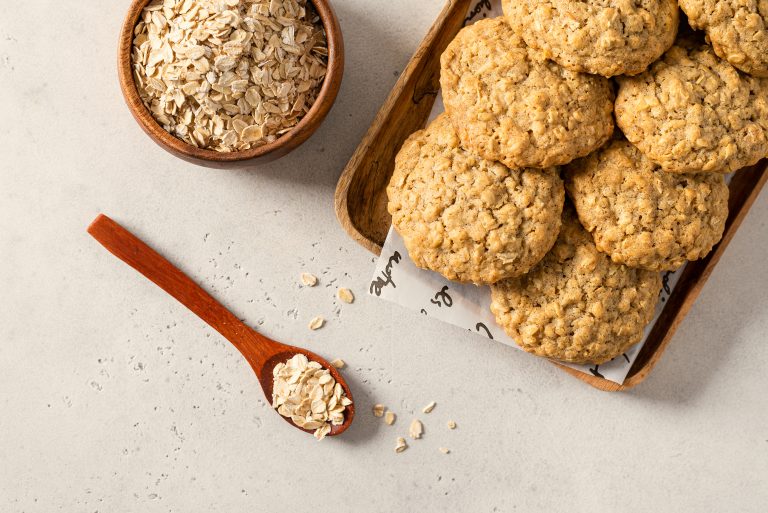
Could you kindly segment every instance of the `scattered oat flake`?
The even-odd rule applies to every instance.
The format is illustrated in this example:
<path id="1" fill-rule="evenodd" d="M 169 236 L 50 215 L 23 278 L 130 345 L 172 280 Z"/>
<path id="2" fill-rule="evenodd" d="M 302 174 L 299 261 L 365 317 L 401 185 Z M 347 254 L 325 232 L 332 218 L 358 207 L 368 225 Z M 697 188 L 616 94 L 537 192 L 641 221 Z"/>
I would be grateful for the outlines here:
<path id="1" fill-rule="evenodd" d="M 423 424 L 418 419 L 414 419 L 410 425 L 409 430 L 409 436 L 413 439 L 420 439 L 423 433 Z"/>
<path id="2" fill-rule="evenodd" d="M 340 288 L 337 293 L 337 297 L 342 301 L 349 304 L 353 303 L 355 298 L 351 290 L 346 288 Z"/>
<path id="3" fill-rule="evenodd" d="M 444 447 L 440 447 L 439 450 L 440 452 L 444 454 L 448 454 L 450 453 L 450 449 Z"/>
<path id="4" fill-rule="evenodd" d="M 386 424 L 391 426 L 392 425 L 393 425 L 396 419 L 396 415 L 391 411 L 387 411 L 384 418 Z"/>
<path id="5" fill-rule="evenodd" d="M 380 417 L 384 416 L 385 406 L 381 404 L 375 404 L 372 409 L 374 417 Z"/>
<path id="6" fill-rule="evenodd" d="M 395 451 L 396 453 L 400 453 L 406 450 L 408 447 L 406 440 L 402 437 L 398 437 L 396 442 Z"/>
<path id="7" fill-rule="evenodd" d="M 428 414 L 432 412 L 436 406 L 436 402 L 434 401 L 433 401 L 423 408 L 423 413 Z"/>
<path id="8" fill-rule="evenodd" d="M 343 369 L 346 365 L 346 364 L 343 360 L 339 359 L 336 359 L 331 362 L 332 366 L 337 369 Z"/>
<path id="9" fill-rule="evenodd" d="M 304 285 L 309 287 L 313 287 L 317 285 L 318 281 L 318 278 L 314 275 L 310 273 L 302 273 L 301 276 L 301 280 Z"/>
<path id="10" fill-rule="evenodd" d="M 308 326 L 310 330 L 317 330 L 323 327 L 325 323 L 324 317 L 320 316 L 315 316 L 310 322 Z"/>
<path id="11" fill-rule="evenodd" d="M 452 430 L 455 429 L 456 429 L 457 425 L 456 425 L 455 421 L 451 420 L 450 419 L 447 423 L 448 428 Z"/>

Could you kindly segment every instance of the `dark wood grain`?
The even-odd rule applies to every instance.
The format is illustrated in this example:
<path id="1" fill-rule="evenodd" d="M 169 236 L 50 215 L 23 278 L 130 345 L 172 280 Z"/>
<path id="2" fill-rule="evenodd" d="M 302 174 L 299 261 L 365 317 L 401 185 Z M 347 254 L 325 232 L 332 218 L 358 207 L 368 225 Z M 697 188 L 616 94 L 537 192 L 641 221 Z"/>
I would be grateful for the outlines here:
<path id="1" fill-rule="evenodd" d="M 249 168 L 281 158 L 307 140 L 319 127 L 333 106 L 341 86 L 345 60 L 345 53 L 342 32 L 334 11 L 329 0 L 311 0 L 325 29 L 328 46 L 328 69 L 323 85 L 315 102 L 307 113 L 291 131 L 285 134 L 272 143 L 245 151 L 225 153 L 195 147 L 175 137 L 166 131 L 157 123 L 141 100 L 133 77 L 131 52 L 133 44 L 134 30 L 144 7 L 152 0 L 133 0 L 124 21 L 120 35 L 118 51 L 118 76 L 122 93 L 132 115 L 142 129 L 151 139 L 168 152 L 188 162 L 214 168 Z"/>
<path id="2" fill-rule="evenodd" d="M 88 228 L 88 233 L 113 254 L 143 275 L 181 303 L 232 343 L 246 359 L 257 376 L 267 398 L 271 404 L 273 381 L 272 369 L 276 365 L 299 353 L 327 368 L 337 382 L 341 384 L 348 397 L 353 399 L 348 385 L 338 371 L 325 359 L 304 349 L 280 343 L 263 336 L 247 326 L 184 273 L 130 232 L 108 217 L 101 213 Z M 354 418 L 355 408 L 354 403 L 346 407 L 344 424 L 332 427 L 330 436 L 341 434 L 348 428 Z M 296 427 L 289 419 L 285 419 L 292 425 Z"/>
<path id="3" fill-rule="evenodd" d="M 441 54 L 462 26 L 470 1 L 452 0 L 446 6 L 417 50 L 344 170 L 337 185 L 335 203 L 337 216 L 341 225 L 353 239 L 375 254 L 379 255 L 391 223 L 391 218 L 387 211 L 386 187 L 394 169 L 394 158 L 406 138 L 413 132 L 424 127 L 434 103 L 439 84 L 439 61 Z M 558 364 L 564 371 L 597 388 L 607 391 L 625 390 L 638 385 L 648 376 L 666 349 L 678 327 L 692 306 L 713 270 L 768 178 L 768 160 L 764 160 L 755 166 L 739 171 L 734 177 L 730 187 L 730 214 L 722 240 L 706 258 L 688 265 L 655 327 L 622 385 Z"/>

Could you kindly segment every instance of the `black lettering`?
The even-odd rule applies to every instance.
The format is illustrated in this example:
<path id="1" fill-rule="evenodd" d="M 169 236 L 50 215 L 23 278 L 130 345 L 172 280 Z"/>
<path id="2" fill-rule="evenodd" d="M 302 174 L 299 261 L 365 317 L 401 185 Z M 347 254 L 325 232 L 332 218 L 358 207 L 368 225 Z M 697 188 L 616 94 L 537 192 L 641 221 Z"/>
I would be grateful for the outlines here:
<path id="1" fill-rule="evenodd" d="M 484 9 L 490 11 L 492 7 L 490 0 L 480 0 L 475 6 L 469 13 L 467 17 L 464 21 L 464 25 L 466 25 L 473 20 L 482 13 Z"/>
<path id="2" fill-rule="evenodd" d="M 484 333 L 489 339 L 494 340 L 494 338 L 487 326 L 483 323 L 479 322 L 481 323 L 477 323 L 475 328 L 478 333 L 480 333 L 484 332 Z"/>
<path id="3" fill-rule="evenodd" d="M 590 368 L 589 370 L 593 375 L 594 376 L 600 378 L 605 379 L 603 375 L 599 372 L 599 365 L 597 365 L 593 368 Z"/>
<path id="4" fill-rule="evenodd" d="M 441 308 L 444 304 L 447 308 L 451 308 L 453 304 L 453 299 L 448 293 L 449 287 L 445 285 L 441 290 L 441 291 L 435 294 L 434 298 L 429 301 Z"/>
<path id="5" fill-rule="evenodd" d="M 396 285 L 392 279 L 392 270 L 395 264 L 397 264 L 401 261 L 402 257 L 399 252 L 396 251 L 389 259 L 384 271 L 382 271 L 381 276 L 376 278 L 371 284 L 370 289 L 370 293 L 380 296 L 383 289 L 390 285 L 396 289 Z"/>

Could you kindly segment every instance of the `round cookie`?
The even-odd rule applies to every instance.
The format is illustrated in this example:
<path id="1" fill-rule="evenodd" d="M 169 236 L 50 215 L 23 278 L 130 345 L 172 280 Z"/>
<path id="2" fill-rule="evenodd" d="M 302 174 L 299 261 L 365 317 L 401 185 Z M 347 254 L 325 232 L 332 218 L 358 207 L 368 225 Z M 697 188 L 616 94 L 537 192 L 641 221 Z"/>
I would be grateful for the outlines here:
<path id="1" fill-rule="evenodd" d="M 717 54 L 741 70 L 756 76 L 768 77 L 768 3 L 764 0 L 680 0 L 680 6 L 687 15 L 692 29 L 704 29 Z"/>
<path id="2" fill-rule="evenodd" d="M 589 233 L 584 230 L 571 206 L 566 206 L 563 216 L 563 227 L 555 245 L 543 260 L 526 275 L 516 278 L 502 281 L 492 286 L 492 310 L 498 323 L 525 351 L 541 356 L 567 362 L 601 364 L 623 354 L 631 346 L 641 341 L 645 328 L 653 318 L 662 283 L 660 273 L 631 268 L 612 262 L 610 258 L 597 250 Z"/>
<path id="3" fill-rule="evenodd" d="M 639 148 L 647 157 L 669 172 L 694 173 L 702 171 L 728 173 L 756 163 L 768 154 L 768 79 L 761 79 L 740 73 L 727 62 L 717 57 L 709 45 L 698 45 L 689 41 L 680 41 L 647 71 L 635 77 L 619 77 L 619 89 L 616 105 L 617 123 L 629 141 Z"/>
<path id="4" fill-rule="evenodd" d="M 529 46 L 544 51 L 547 56 L 567 69 L 610 77 L 618 75 L 634 75 L 642 72 L 674 43 L 679 23 L 677 0 L 629 0 L 620 2 L 606 0 L 503 0 L 502 5 L 507 21 Z"/>
<path id="5" fill-rule="evenodd" d="M 667 173 L 646 158 L 633 146 L 626 141 L 616 139 L 608 146 L 569 165 L 566 171 L 566 188 L 574 203 L 582 224 L 593 236 L 597 249 L 611 256 L 613 262 L 654 271 L 676 270 L 686 262 L 703 258 L 722 237 L 728 215 L 729 190 L 722 174 L 702 173 L 688 175 Z"/>
<path id="6" fill-rule="evenodd" d="M 553 245 L 560 228 L 560 218 L 564 202 L 564 187 L 556 169 L 510 169 L 500 163 L 485 160 L 462 149 L 457 135 L 447 116 L 443 113 L 427 129 L 415 133 L 404 144 L 396 159 L 394 172 L 387 190 L 389 200 L 388 209 L 392 216 L 394 227 L 403 238 L 411 258 L 417 266 L 438 272 L 453 281 L 487 284 L 524 273 L 540 261 Z"/>
<path id="7" fill-rule="evenodd" d="M 445 107 L 465 148 L 489 160 L 499 161 L 510 167 L 546 167 L 565 164 L 598 148 L 610 138 L 613 130 L 613 92 L 610 82 L 605 78 L 566 70 L 528 47 L 501 17 L 480 21 L 461 30 L 441 57 L 441 84 Z"/>

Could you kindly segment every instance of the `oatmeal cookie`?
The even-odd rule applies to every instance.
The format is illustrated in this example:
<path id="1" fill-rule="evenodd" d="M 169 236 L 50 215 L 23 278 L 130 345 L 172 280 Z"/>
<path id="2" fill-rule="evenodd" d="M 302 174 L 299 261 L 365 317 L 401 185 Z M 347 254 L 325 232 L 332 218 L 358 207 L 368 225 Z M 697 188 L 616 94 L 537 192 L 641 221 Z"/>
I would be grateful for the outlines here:
<path id="1" fill-rule="evenodd" d="M 480 284 L 493 283 L 501 279 L 523 274 L 542 259 L 557 238 L 564 199 L 564 187 L 556 169 L 510 169 L 500 163 L 485 160 L 462 149 L 457 135 L 447 116 L 443 113 L 427 129 L 415 133 L 406 141 L 396 159 L 395 170 L 387 190 L 394 227 L 403 238 L 411 258 L 417 266 L 438 272 L 450 280 Z"/>
<path id="2" fill-rule="evenodd" d="M 510 167 L 545 167 L 565 164 L 598 148 L 608 140 L 613 130 L 613 90 L 606 78 L 566 70 L 528 47 L 502 18 L 480 21 L 462 30 L 442 55 L 441 84 L 445 106 L 465 148 L 489 160 L 499 161 Z"/>
<path id="3" fill-rule="evenodd" d="M 768 80 L 742 74 L 725 61 L 717 57 L 710 45 L 699 45 L 687 40 L 683 40 L 674 46 L 646 72 L 635 77 L 619 77 L 620 84 L 616 106 L 616 121 L 629 141 L 639 148 L 648 158 L 657 163 L 666 171 L 679 173 L 714 172 L 728 173 L 756 163 L 768 154 Z"/>
<path id="4" fill-rule="evenodd" d="M 498 323 L 525 350 L 540 356 L 568 362 L 601 364 L 618 356 L 642 339 L 644 329 L 653 318 L 661 287 L 660 273 L 631 268 L 612 262 L 610 258 L 597 250 L 590 235 L 580 224 L 572 207 L 567 205 L 563 215 L 563 227 L 555 245 L 543 260 L 526 275 L 502 281 L 492 286 L 492 310 Z"/>
<path id="5" fill-rule="evenodd" d="M 656 271 L 676 270 L 686 262 L 703 258 L 722 237 L 728 215 L 728 203 L 729 191 L 723 175 L 714 173 L 680 174 L 666 173 L 645 157 L 633 146 L 626 141 L 617 139 L 608 146 L 589 156 L 570 164 L 566 171 L 566 188 L 576 207 L 579 218 L 586 229 L 591 232 L 598 249 L 610 255 L 615 263 Z"/>
<path id="6" fill-rule="evenodd" d="M 640 73 L 661 56 L 674 43 L 679 23 L 677 0 L 629 0 L 618 2 L 612 0 L 503 0 L 502 5 L 507 21 L 529 46 L 545 51 L 545 55 L 567 69 L 610 77 L 618 75 L 634 75 Z"/>
<path id="7" fill-rule="evenodd" d="M 768 77 L 768 1 L 764 0 L 680 0 L 680 6 L 687 15 L 692 28 L 705 30 L 717 54 L 741 70 L 756 76 Z"/>

